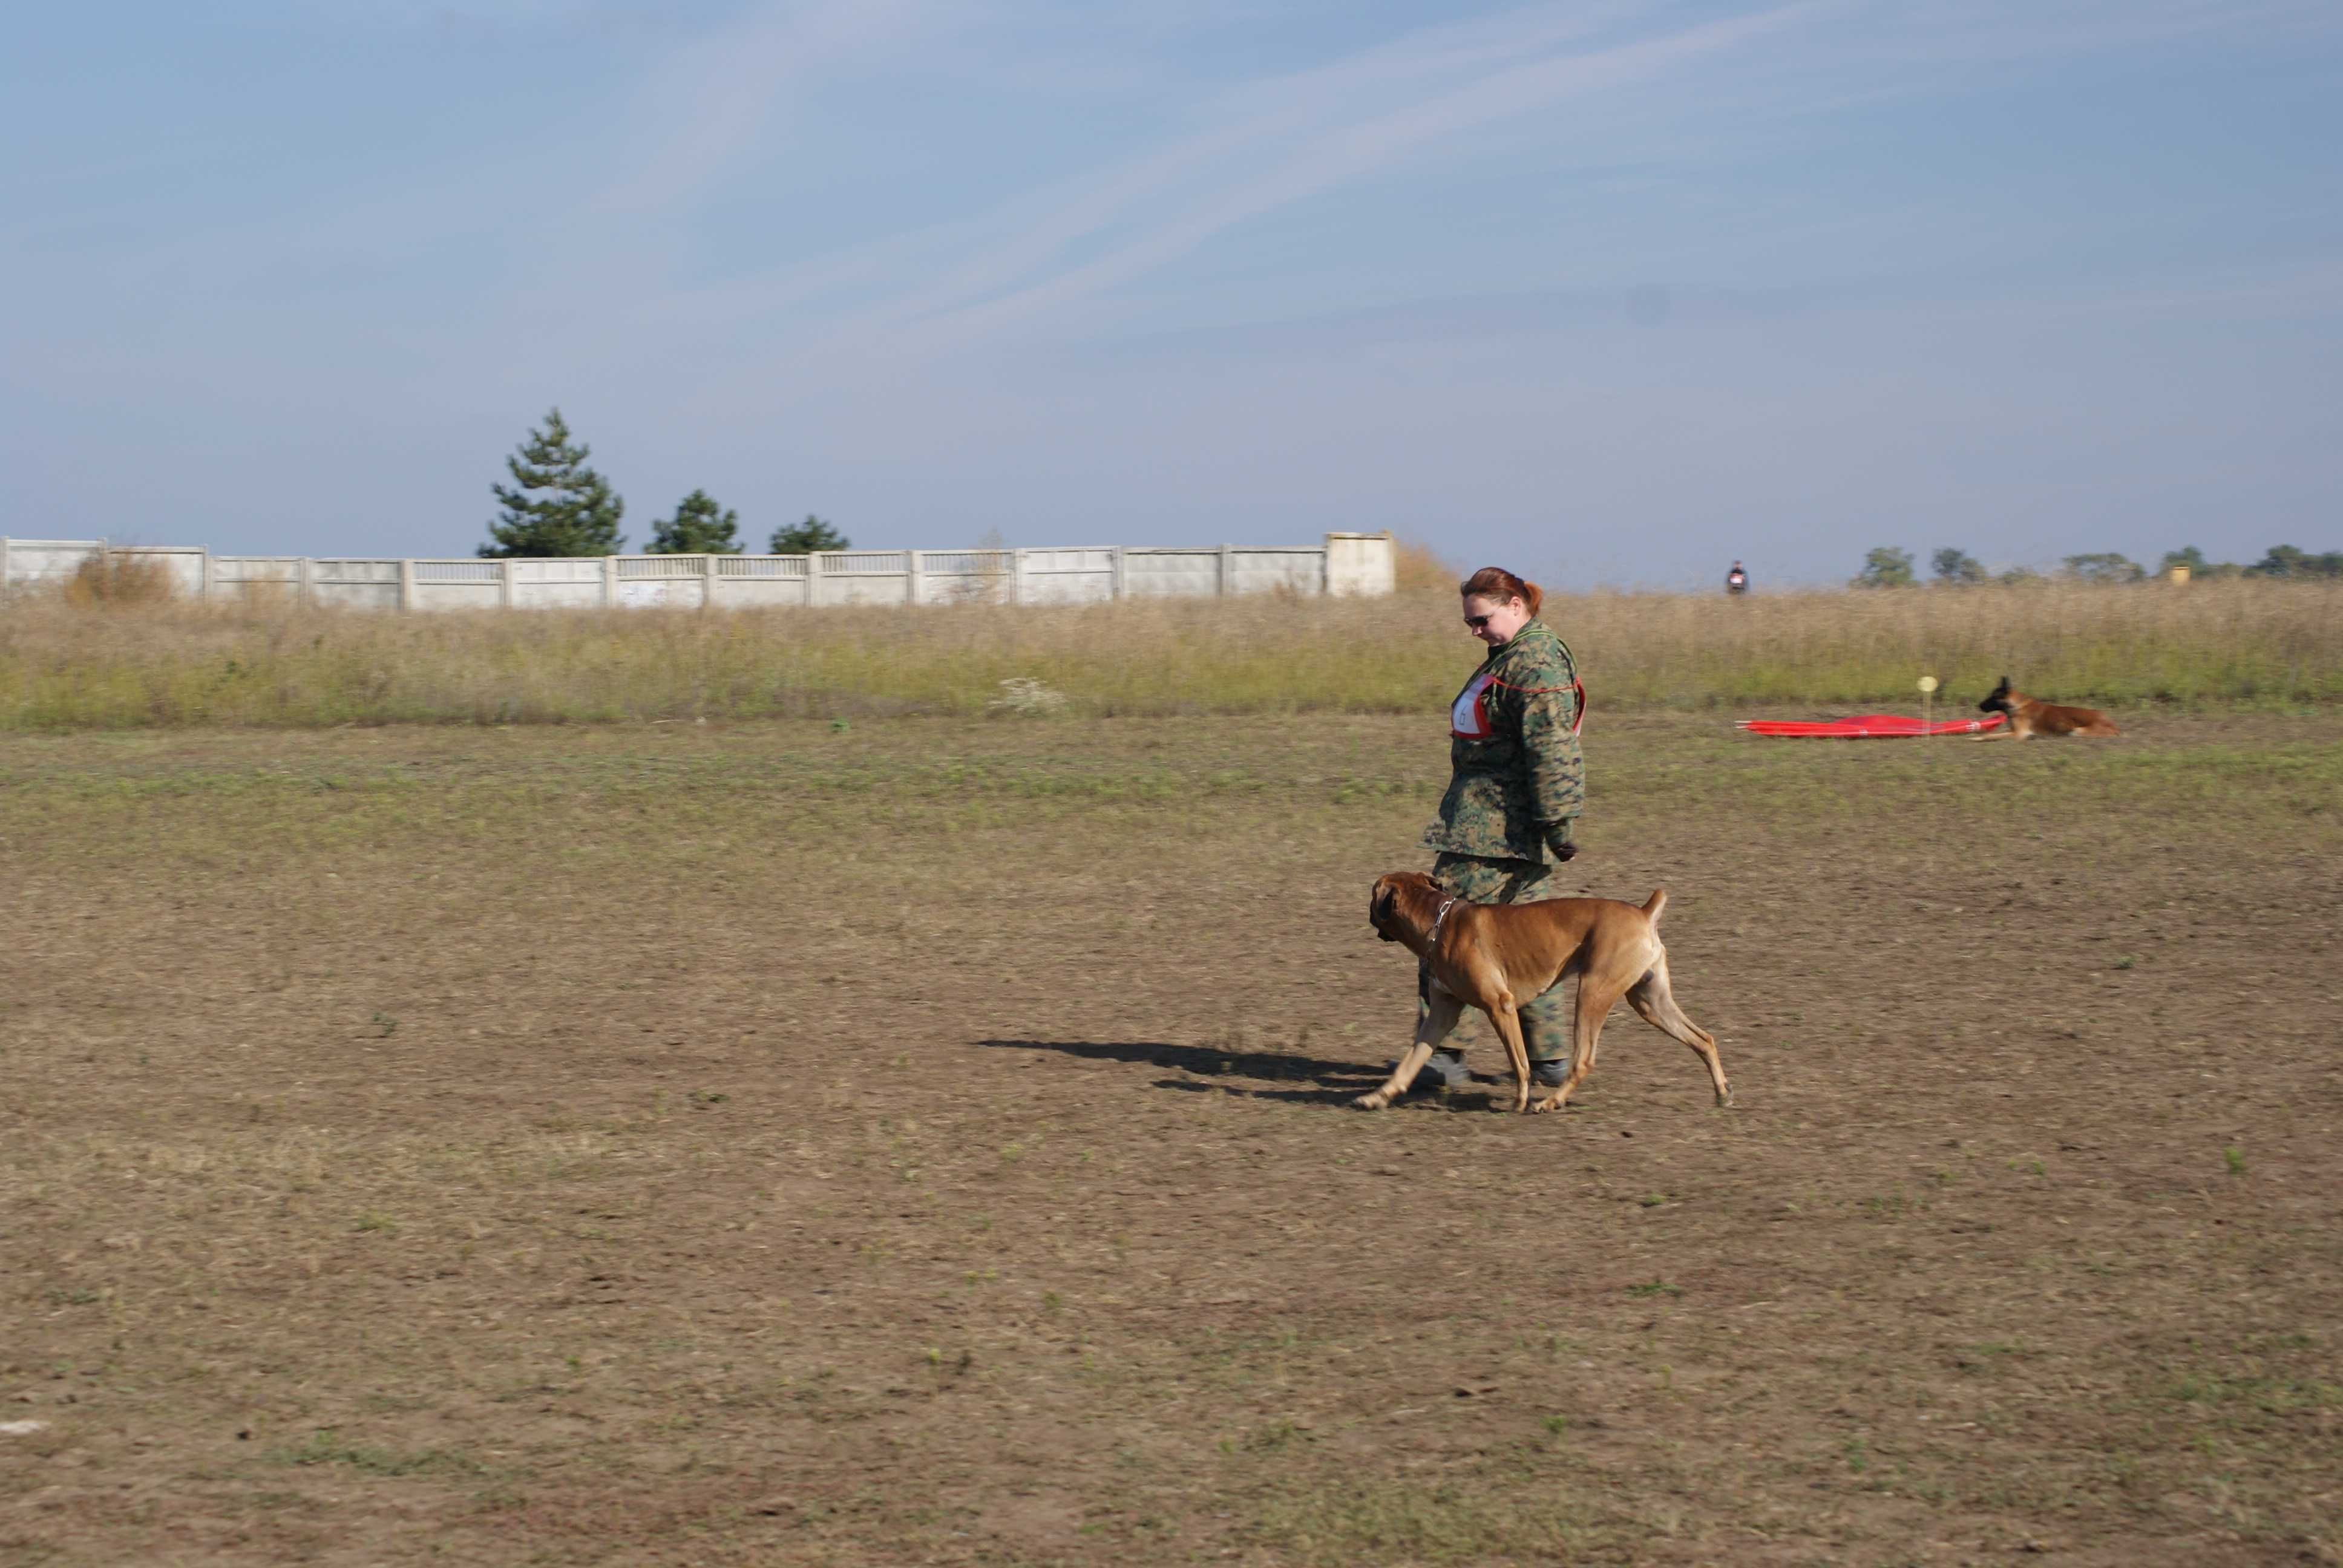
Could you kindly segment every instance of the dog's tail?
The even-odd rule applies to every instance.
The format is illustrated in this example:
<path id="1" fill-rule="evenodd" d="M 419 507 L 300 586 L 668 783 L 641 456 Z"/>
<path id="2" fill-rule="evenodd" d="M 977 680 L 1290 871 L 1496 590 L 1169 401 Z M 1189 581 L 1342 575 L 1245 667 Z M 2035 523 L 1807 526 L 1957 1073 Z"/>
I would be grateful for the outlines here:
<path id="1" fill-rule="evenodd" d="M 1664 912 L 1667 899 L 1664 888 L 1656 889 L 1642 910 L 1650 922 L 1656 924 Z"/>

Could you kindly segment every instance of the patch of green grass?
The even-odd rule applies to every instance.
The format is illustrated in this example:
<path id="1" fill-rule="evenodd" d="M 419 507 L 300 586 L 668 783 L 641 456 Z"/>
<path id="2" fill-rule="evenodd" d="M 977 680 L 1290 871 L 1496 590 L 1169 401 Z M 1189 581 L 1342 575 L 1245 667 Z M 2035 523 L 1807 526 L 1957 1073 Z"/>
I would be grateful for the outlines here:
<path id="1" fill-rule="evenodd" d="M 2212 1406 L 2240 1404 L 2268 1414 L 2285 1414 L 2301 1411 L 2343 1407 L 2343 1386 L 2318 1379 L 2265 1373 L 2200 1372 L 2184 1373 L 2171 1379 L 2164 1391 L 2172 1401 Z"/>
<path id="2" fill-rule="evenodd" d="M 1297 1443 L 1310 1441 L 1312 1433 L 1290 1421 L 1282 1420 L 1267 1423 L 1250 1432 L 1245 1436 L 1241 1446 L 1250 1452 L 1275 1452 Z"/>
<path id="3" fill-rule="evenodd" d="M 1469 1474 L 1415 1483 L 1366 1483 L 1322 1473 L 1283 1479 L 1253 1503 L 1240 1532 L 1249 1541 L 1277 1553 L 1281 1562 L 1352 1565 L 1367 1563 L 1443 1564 L 1500 1562 L 1566 1562 L 1590 1536 L 1583 1510 L 1565 1490 L 1525 1472 L 1514 1483 L 1501 1475 Z"/>

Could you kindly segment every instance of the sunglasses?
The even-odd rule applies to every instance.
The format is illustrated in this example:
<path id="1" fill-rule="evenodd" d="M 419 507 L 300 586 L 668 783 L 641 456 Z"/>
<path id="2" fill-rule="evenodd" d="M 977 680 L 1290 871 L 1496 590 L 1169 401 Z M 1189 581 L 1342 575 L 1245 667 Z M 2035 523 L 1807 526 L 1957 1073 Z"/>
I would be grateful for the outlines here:
<path id="1" fill-rule="evenodd" d="M 1469 629 L 1476 632 L 1485 628 L 1492 618 L 1492 615 L 1485 614 L 1477 616 L 1463 616 L 1463 622 Z"/>

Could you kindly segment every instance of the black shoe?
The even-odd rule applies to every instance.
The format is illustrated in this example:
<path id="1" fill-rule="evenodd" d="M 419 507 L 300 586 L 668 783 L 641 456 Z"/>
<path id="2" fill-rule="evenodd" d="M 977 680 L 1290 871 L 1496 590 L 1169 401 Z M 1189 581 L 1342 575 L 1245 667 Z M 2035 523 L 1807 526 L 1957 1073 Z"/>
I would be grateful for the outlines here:
<path id="1" fill-rule="evenodd" d="M 1569 1065 L 1566 1060 L 1555 1060 L 1533 1063 L 1533 1077 L 1535 1083 L 1547 1088 L 1559 1088 L 1566 1080 Z"/>
<path id="2" fill-rule="evenodd" d="M 1443 1089 L 1461 1089 L 1470 1085 L 1472 1078 L 1459 1053 L 1435 1050 L 1412 1081 L 1408 1092 L 1414 1093 L 1434 1092 Z"/>

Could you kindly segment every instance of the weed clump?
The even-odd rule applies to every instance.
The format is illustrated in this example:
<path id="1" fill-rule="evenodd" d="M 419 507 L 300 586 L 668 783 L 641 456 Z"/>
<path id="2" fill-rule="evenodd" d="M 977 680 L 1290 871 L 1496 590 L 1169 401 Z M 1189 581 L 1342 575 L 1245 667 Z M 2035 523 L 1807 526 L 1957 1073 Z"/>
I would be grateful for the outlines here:
<path id="1" fill-rule="evenodd" d="M 166 604 L 176 597 L 176 584 L 167 565 L 154 559 L 108 549 L 85 558 L 62 586 L 61 596 L 66 605 L 77 610 L 145 608 Z"/>

